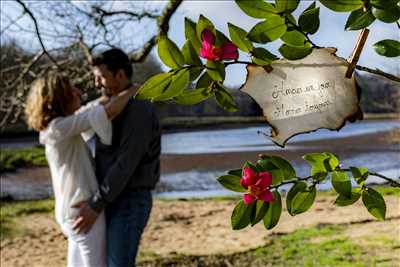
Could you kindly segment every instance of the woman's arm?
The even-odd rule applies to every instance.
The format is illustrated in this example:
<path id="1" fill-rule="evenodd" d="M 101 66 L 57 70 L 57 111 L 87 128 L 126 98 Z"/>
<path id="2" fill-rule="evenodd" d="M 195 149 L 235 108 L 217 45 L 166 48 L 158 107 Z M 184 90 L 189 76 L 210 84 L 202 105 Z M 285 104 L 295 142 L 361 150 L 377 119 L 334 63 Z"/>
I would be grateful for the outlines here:
<path id="1" fill-rule="evenodd" d="M 136 87 L 130 87 L 130 88 L 121 92 L 116 96 L 110 98 L 108 102 L 104 104 L 104 107 L 107 114 L 107 117 L 111 120 L 121 113 L 125 107 L 129 100 L 130 99 L 136 94 L 138 88 Z"/>

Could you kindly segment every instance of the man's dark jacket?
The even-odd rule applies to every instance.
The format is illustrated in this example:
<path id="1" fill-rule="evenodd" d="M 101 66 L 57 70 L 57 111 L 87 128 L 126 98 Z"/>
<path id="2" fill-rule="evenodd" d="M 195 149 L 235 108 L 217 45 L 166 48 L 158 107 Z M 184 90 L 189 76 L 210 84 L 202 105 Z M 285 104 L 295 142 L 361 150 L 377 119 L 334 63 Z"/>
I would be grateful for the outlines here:
<path id="1" fill-rule="evenodd" d="M 121 113 L 112 122 L 112 144 L 108 146 L 103 144 L 96 138 L 96 155 L 95 159 L 96 167 L 96 175 L 99 184 L 99 188 L 88 204 L 98 212 L 102 211 L 108 203 L 113 202 L 117 197 L 125 192 L 139 190 L 153 190 L 160 177 L 161 132 L 158 117 L 152 104 L 148 101 L 132 99 Z"/>

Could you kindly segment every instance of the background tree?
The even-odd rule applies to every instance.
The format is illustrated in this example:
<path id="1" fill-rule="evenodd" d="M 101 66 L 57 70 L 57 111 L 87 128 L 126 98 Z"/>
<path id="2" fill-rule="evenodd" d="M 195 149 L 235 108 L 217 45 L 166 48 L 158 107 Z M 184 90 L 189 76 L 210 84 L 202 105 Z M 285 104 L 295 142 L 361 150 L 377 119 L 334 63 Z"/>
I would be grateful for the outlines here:
<path id="1" fill-rule="evenodd" d="M 90 66 L 92 55 L 107 48 L 122 47 L 127 51 L 134 66 L 135 74 L 135 82 L 143 83 L 149 76 L 161 72 L 161 68 L 155 59 L 149 56 L 159 36 L 168 32 L 170 19 L 183 0 L 159 2 L 155 5 L 147 2 L 132 2 L 90 1 L 85 2 L 67 1 L 38 1 L 32 2 L 17 0 L 2 2 L 2 9 L 12 10 L 18 14 L 8 14 L 2 11 L 0 35 L 1 39 L 0 94 L 0 130 L 4 130 L 6 126 L 21 119 L 23 114 L 24 100 L 29 88 L 30 83 L 44 72 L 55 68 L 69 76 L 90 97 L 95 94 Z M 19 34 L 23 42 L 30 44 L 31 50 L 23 49 L 11 36 L 15 36 L 15 32 Z"/>

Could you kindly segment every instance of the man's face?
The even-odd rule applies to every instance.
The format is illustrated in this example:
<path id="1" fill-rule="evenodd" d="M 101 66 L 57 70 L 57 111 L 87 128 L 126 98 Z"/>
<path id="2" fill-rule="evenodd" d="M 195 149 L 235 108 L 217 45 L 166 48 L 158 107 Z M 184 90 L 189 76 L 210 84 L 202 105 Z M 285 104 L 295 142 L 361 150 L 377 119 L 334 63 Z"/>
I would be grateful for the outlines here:
<path id="1" fill-rule="evenodd" d="M 100 89 L 104 91 L 104 92 L 107 96 L 111 96 L 117 94 L 119 91 L 120 83 L 118 79 L 117 75 L 115 75 L 110 71 L 109 71 L 105 65 L 101 65 L 97 66 L 93 66 L 93 73 L 95 77 L 95 86 Z"/>

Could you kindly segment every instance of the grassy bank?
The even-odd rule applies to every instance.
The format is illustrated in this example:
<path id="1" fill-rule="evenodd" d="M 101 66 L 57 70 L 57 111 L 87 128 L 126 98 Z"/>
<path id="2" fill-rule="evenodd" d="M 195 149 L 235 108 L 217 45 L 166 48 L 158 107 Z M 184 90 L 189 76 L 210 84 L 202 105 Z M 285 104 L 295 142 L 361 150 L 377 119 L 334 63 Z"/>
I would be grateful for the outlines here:
<path id="1" fill-rule="evenodd" d="M 15 171 L 17 169 L 22 167 L 41 166 L 47 166 L 47 161 L 45 157 L 44 148 L 42 147 L 32 147 L 34 148 L 14 149 L 2 149 L 0 155 L 0 173 Z"/>
<path id="2" fill-rule="evenodd" d="M 7 202 L 0 202 L 0 239 L 9 238 L 26 234 L 26 230 L 18 224 L 18 220 L 22 217 L 30 214 L 47 213 L 53 212 L 54 208 L 54 199 L 48 199 L 46 200 L 23 201 Z"/>
<path id="3" fill-rule="evenodd" d="M 168 266 L 247 266 L 255 267 L 276 266 L 288 267 L 307 266 L 361 266 L 396 266 L 396 260 L 384 252 L 390 252 L 400 248 L 400 244 L 399 240 L 385 238 L 385 237 L 364 238 L 363 242 L 349 238 L 345 233 L 348 229 L 348 226 L 342 225 L 318 225 L 311 228 L 301 229 L 289 234 L 279 234 L 271 235 L 266 238 L 266 245 L 247 251 L 241 253 L 200 256 L 177 255 L 169 258 L 155 258 L 151 260 L 141 260 L 138 265 L 143 267 Z M 150 255 L 139 255 L 145 257 Z"/>

